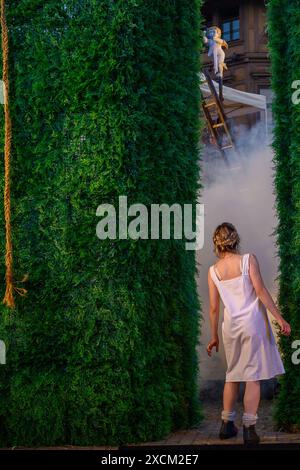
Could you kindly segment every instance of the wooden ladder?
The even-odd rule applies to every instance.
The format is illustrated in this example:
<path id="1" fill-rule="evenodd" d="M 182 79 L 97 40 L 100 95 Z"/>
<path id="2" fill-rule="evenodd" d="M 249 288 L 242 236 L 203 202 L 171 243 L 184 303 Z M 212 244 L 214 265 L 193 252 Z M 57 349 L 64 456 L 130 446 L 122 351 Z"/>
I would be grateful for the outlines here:
<path id="1" fill-rule="evenodd" d="M 214 84 L 208 71 L 204 69 L 204 73 L 206 80 L 206 82 L 210 91 L 210 95 L 206 97 L 202 95 L 202 106 L 209 130 L 217 146 L 224 157 L 225 157 L 225 150 L 230 149 L 234 149 L 234 142 L 228 127 L 225 114 L 222 103 L 215 88 Z"/>

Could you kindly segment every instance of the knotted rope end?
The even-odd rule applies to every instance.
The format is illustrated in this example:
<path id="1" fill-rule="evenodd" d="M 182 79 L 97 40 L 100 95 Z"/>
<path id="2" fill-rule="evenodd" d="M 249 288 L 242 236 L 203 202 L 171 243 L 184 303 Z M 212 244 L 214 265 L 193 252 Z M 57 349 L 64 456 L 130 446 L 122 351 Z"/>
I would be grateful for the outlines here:
<path id="1" fill-rule="evenodd" d="M 15 303 L 13 293 L 13 284 L 11 283 L 8 284 L 8 283 L 7 282 L 5 295 L 3 299 L 3 304 L 12 309 L 15 308 Z"/>
<path id="2" fill-rule="evenodd" d="M 23 297 L 25 297 L 26 296 L 28 291 L 24 288 L 19 287 L 14 285 L 13 281 L 11 278 L 7 281 L 6 286 L 6 290 L 5 295 L 3 299 L 3 304 L 10 308 L 15 308 L 15 304 L 14 295 L 13 296 L 14 291 L 19 295 Z M 17 281 L 22 283 L 27 281 L 29 276 L 26 274 L 21 281 Z"/>

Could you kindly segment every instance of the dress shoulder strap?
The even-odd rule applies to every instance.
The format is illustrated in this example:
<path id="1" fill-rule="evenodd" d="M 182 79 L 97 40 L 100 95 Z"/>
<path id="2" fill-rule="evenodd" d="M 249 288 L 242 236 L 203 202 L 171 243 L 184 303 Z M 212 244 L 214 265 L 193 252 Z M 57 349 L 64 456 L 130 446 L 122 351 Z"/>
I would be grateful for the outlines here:
<path id="1" fill-rule="evenodd" d="M 242 274 L 247 275 L 249 274 L 249 258 L 250 254 L 248 253 L 246 254 L 244 254 L 242 260 L 242 265 L 243 269 L 242 270 Z"/>
<path id="2" fill-rule="evenodd" d="M 215 271 L 214 265 L 213 265 L 211 266 L 210 267 L 210 273 L 211 277 L 215 283 L 216 285 L 219 281 L 218 277 Z"/>

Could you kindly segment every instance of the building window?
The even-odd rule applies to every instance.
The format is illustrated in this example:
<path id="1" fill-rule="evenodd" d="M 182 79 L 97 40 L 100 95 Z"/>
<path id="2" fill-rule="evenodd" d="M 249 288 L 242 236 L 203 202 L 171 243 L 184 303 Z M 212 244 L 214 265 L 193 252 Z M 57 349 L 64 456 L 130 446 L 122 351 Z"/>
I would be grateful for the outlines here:
<path id="1" fill-rule="evenodd" d="M 238 40 L 240 39 L 240 22 L 239 18 L 231 18 L 233 19 L 229 19 L 223 20 L 222 27 L 223 36 L 222 36 L 224 40 L 228 42 Z"/>

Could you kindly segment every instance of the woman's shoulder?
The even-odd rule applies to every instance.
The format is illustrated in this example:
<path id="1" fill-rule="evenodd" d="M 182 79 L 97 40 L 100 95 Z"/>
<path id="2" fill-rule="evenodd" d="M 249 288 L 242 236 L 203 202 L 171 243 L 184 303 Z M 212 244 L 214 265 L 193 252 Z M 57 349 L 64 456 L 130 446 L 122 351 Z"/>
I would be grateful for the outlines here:
<path id="1" fill-rule="evenodd" d="M 249 261 L 252 261 L 258 263 L 258 259 L 256 254 L 252 252 L 249 252 L 247 253 L 243 256 L 247 256 L 249 259 Z"/>
<path id="2" fill-rule="evenodd" d="M 207 271 L 208 275 L 208 277 L 213 278 L 211 279 L 215 279 L 216 275 L 215 274 L 215 268 L 216 264 L 215 263 L 209 266 Z"/>
<path id="3" fill-rule="evenodd" d="M 255 253 L 251 252 L 250 252 L 245 255 L 247 256 L 246 261 L 247 271 L 250 272 L 254 271 L 254 272 L 260 269 L 258 259 Z"/>
<path id="4" fill-rule="evenodd" d="M 213 270 L 215 265 L 213 264 L 208 267 L 208 271 L 209 273 Z"/>
<path id="5" fill-rule="evenodd" d="M 259 264 L 257 256 L 255 253 L 251 252 L 252 253 L 248 253 L 249 261 L 252 265 L 258 266 Z"/>

